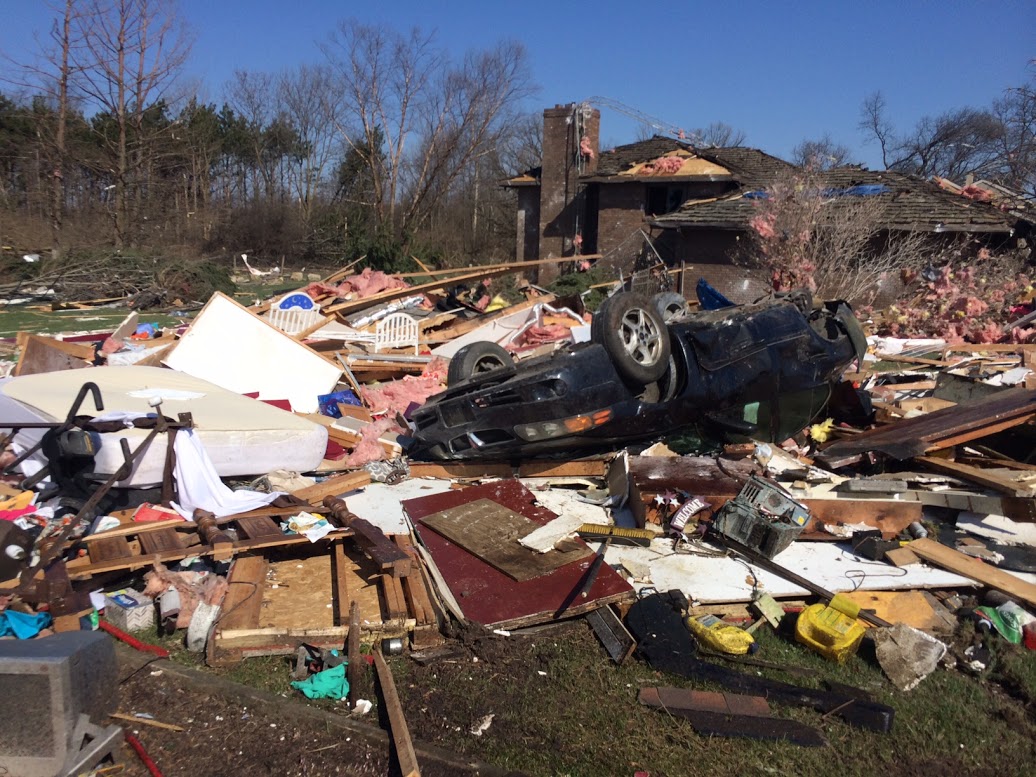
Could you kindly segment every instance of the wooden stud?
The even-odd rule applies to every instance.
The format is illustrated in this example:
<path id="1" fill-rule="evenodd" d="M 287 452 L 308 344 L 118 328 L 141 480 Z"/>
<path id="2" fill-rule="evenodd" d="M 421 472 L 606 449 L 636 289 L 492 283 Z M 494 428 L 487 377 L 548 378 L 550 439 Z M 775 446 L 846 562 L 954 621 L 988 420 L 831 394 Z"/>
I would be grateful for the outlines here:
<path id="1" fill-rule="evenodd" d="M 385 704 L 391 730 L 391 734 L 401 773 L 404 777 L 419 777 L 420 773 L 415 751 L 391 671 L 384 659 L 379 645 L 374 651 L 374 661 Z"/>

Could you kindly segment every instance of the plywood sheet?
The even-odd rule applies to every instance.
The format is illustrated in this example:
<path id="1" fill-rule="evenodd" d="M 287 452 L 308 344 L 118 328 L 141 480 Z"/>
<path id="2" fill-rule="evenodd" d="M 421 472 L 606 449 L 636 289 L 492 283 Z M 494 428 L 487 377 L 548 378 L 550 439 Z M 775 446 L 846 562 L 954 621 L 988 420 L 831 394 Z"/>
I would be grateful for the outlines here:
<path id="1" fill-rule="evenodd" d="M 926 632 L 946 633 L 952 630 L 955 620 L 951 617 L 949 621 L 943 617 L 929 599 L 931 595 L 921 591 L 882 592 L 878 591 L 856 591 L 842 594 L 855 602 L 863 609 L 872 611 L 879 617 L 895 625 L 901 623 Z"/>
<path id="2" fill-rule="evenodd" d="M 555 517 L 554 513 L 536 505 L 534 495 L 514 479 L 408 500 L 403 505 L 453 595 L 468 618 L 480 624 L 499 626 L 529 625 L 552 620 L 569 595 L 581 585 L 591 562 L 590 557 L 567 564 L 544 576 L 520 582 L 511 578 L 421 523 L 424 517 L 480 499 L 492 499 L 542 526 Z M 607 603 L 632 599 L 633 589 L 606 563 L 601 569 L 587 597 L 567 610 L 565 615 L 574 616 Z"/>
<path id="3" fill-rule="evenodd" d="M 561 566 L 586 557 L 591 552 L 585 546 L 567 553 L 554 550 L 542 553 L 524 547 L 518 542 L 542 525 L 490 499 L 479 499 L 422 518 L 422 523 L 517 581 L 525 581 L 547 574 Z"/>

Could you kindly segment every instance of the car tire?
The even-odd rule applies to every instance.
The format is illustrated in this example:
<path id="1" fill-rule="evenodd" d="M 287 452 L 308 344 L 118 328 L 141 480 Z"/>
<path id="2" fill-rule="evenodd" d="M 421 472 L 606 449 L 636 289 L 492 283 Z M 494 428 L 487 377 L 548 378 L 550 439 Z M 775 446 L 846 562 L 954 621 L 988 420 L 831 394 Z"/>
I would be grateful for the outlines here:
<path id="1" fill-rule="evenodd" d="M 503 371 L 501 377 L 516 370 L 511 354 L 495 342 L 479 341 L 463 347 L 451 358 L 447 372 L 447 386 L 451 386 L 475 376 L 491 372 Z"/>
<path id="2" fill-rule="evenodd" d="M 688 302 L 681 294 L 674 292 L 662 292 L 654 296 L 652 300 L 659 313 L 667 324 L 674 319 L 679 318 L 687 314 L 690 309 Z"/>
<path id="3" fill-rule="evenodd" d="M 593 317 L 591 328 L 591 339 L 605 347 L 618 373 L 625 379 L 642 386 L 660 379 L 668 368 L 671 351 L 668 329 L 664 320 L 650 300 L 643 296 L 627 292 L 622 292 L 607 299 Z"/>

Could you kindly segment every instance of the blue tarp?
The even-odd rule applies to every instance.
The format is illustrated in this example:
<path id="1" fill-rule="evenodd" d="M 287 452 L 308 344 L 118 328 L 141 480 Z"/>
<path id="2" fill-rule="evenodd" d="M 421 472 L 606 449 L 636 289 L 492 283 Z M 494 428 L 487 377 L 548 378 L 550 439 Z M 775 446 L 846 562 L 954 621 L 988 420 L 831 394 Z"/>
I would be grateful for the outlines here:
<path id="1" fill-rule="evenodd" d="M 704 278 L 700 278 L 696 286 L 696 295 L 703 310 L 715 310 L 735 305 L 731 301 L 709 284 Z"/>

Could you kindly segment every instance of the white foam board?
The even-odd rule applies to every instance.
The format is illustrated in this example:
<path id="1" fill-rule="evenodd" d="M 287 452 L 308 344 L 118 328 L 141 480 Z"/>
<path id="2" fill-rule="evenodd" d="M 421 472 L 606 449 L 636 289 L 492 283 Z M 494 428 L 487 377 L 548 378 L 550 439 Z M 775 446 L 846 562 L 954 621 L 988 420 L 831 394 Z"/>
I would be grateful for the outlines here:
<path id="1" fill-rule="evenodd" d="M 312 349 L 285 334 L 225 295 L 217 292 L 204 306 L 164 362 L 169 367 L 211 382 L 228 390 L 242 394 L 258 392 L 260 399 L 288 399 L 296 412 L 313 413 L 319 411 L 317 396 L 329 393 L 336 387 L 342 370 Z"/>
<path id="2" fill-rule="evenodd" d="M 650 548 L 611 546 L 606 551 L 606 562 L 617 569 L 625 560 L 650 566 L 651 585 L 660 591 L 679 589 L 691 600 L 706 604 L 748 602 L 752 600 L 752 577 L 754 573 L 762 590 L 778 598 L 792 598 L 810 595 L 808 591 L 746 562 L 748 566 L 729 557 L 713 558 L 673 552 L 671 540 L 654 540 Z M 921 563 L 902 568 L 863 559 L 835 543 L 797 542 L 776 557 L 774 561 L 825 589 L 835 592 L 862 590 L 871 591 L 970 586 L 974 581 Z M 861 580 L 846 575 L 853 572 L 864 573 Z"/>

